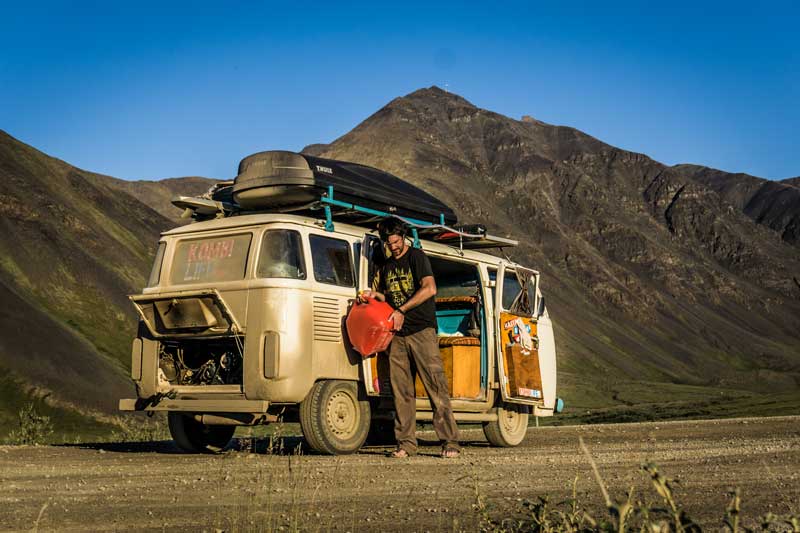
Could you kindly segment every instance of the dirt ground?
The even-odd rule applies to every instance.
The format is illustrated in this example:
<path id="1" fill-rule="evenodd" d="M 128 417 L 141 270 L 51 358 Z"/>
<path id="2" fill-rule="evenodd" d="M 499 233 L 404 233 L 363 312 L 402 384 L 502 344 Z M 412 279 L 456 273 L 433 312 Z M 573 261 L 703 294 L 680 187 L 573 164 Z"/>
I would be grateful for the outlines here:
<path id="1" fill-rule="evenodd" d="M 460 459 L 442 460 L 432 434 L 425 432 L 420 455 L 403 461 L 383 456 L 389 448 L 365 448 L 357 455 L 337 457 L 293 453 L 267 454 L 263 445 L 253 453 L 247 449 L 250 441 L 238 440 L 234 450 L 215 456 L 181 455 L 170 442 L 38 447 L 0 447 L 0 530 L 52 530 L 293 531 L 475 531 L 486 515 L 495 519 L 525 515 L 524 501 L 548 494 L 554 504 L 570 497 L 576 475 L 578 498 L 598 516 L 603 516 L 601 495 L 586 457 L 579 450 L 578 436 L 584 439 L 613 497 L 620 499 L 631 485 L 640 499 L 658 499 L 640 465 L 655 461 L 661 472 L 674 479 L 677 500 L 687 513 L 707 529 L 719 530 L 731 490 L 741 489 L 743 515 L 752 521 L 768 512 L 800 514 L 800 417 L 770 418 L 531 428 L 522 447 L 502 449 L 488 447 L 479 428 L 464 430 L 465 449 Z M 285 446 L 290 450 L 300 441 L 289 439 Z"/>

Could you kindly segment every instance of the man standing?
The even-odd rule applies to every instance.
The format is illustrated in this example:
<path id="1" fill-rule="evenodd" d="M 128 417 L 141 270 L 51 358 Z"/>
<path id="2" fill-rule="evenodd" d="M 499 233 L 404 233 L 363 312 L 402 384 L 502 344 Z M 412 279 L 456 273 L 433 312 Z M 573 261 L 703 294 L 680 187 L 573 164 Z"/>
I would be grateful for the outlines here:
<path id="1" fill-rule="evenodd" d="M 395 405 L 395 434 L 398 448 L 390 455 L 398 459 L 416 454 L 417 444 L 415 433 L 416 426 L 415 387 L 412 369 L 415 365 L 432 405 L 434 429 L 442 443 L 442 457 L 449 458 L 457 457 L 460 453 L 458 442 L 458 430 L 451 407 L 447 382 L 438 346 L 434 298 L 437 291 L 430 263 L 423 251 L 409 246 L 406 240 L 406 225 L 396 219 L 388 219 L 379 224 L 380 237 L 391 253 L 379 270 L 373 283 L 373 290 L 365 292 L 364 296 L 370 296 L 389 303 L 394 310 L 391 316 L 396 334 L 389 348 L 390 376 Z"/>

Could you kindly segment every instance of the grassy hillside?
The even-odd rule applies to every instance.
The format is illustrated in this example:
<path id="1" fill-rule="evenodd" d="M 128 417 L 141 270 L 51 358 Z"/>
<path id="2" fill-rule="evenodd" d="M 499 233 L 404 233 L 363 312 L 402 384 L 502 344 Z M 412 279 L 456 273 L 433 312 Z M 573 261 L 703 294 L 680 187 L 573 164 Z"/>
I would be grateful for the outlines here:
<path id="1" fill-rule="evenodd" d="M 48 403 L 83 413 L 115 413 L 118 397 L 132 393 L 128 376 L 130 341 L 137 321 L 126 295 L 141 290 L 148 272 L 159 233 L 174 224 L 130 195 L 113 188 L 108 178 L 83 171 L 45 155 L 0 131 L 0 298 L 4 303 L 0 312 L 0 366 L 8 370 L 8 376 L 21 392 L 17 396 L 49 394 Z M 15 404 L 5 400 L 0 403 L 5 418 L 15 413 Z"/>

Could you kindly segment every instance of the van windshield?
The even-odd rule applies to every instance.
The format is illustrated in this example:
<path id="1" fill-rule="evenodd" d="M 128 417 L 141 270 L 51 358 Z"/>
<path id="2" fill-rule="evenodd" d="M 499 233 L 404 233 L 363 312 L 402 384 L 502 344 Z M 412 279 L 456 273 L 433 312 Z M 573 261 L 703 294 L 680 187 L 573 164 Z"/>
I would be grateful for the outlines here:
<path id="1" fill-rule="evenodd" d="M 172 285 L 177 285 L 194 283 L 217 282 L 240 280 L 244 278 L 251 239 L 251 234 L 244 234 L 182 240 L 177 243 L 172 264 L 170 279 Z"/>

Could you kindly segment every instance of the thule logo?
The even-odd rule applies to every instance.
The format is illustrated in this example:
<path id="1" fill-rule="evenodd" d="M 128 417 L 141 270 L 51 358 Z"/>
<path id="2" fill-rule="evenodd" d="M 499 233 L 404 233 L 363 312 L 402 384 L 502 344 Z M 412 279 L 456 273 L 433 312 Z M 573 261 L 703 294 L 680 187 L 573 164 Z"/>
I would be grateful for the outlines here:
<path id="1" fill-rule="evenodd" d="M 318 172 L 322 172 L 324 173 L 331 174 L 333 173 L 331 168 L 323 166 L 317 165 L 316 164 L 316 168 Z"/>

